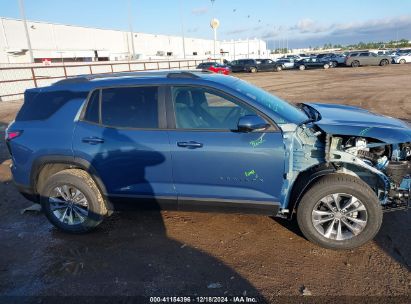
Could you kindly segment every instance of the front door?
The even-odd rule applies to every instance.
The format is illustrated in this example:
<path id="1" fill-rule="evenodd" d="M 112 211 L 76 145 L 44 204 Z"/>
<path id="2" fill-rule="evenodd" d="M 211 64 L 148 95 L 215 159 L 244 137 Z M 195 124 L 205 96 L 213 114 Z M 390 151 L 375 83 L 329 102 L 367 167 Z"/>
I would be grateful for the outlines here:
<path id="1" fill-rule="evenodd" d="M 245 115 L 257 115 L 256 111 L 238 100 L 219 91 L 207 88 L 178 86 L 171 89 L 170 97 L 173 110 L 171 114 L 174 124 L 169 132 L 173 167 L 173 178 L 178 196 L 179 207 L 198 209 L 209 208 L 214 209 L 223 208 L 256 209 L 253 211 L 273 210 L 280 200 L 284 169 L 284 146 L 281 132 L 273 125 L 265 131 L 244 133 L 236 131 L 239 118 Z"/>
<path id="2" fill-rule="evenodd" d="M 135 204 L 150 202 L 155 202 L 176 204 L 176 195 L 172 182 L 171 156 L 167 131 L 161 128 L 161 124 L 166 124 L 161 118 L 164 114 L 159 96 L 159 86 L 148 86 L 144 87 L 124 87 L 103 89 L 94 91 L 90 98 L 84 115 L 76 125 L 73 141 L 74 157 L 87 161 L 102 181 L 111 200 L 128 198 Z M 164 97 L 162 101 L 164 105 Z"/>

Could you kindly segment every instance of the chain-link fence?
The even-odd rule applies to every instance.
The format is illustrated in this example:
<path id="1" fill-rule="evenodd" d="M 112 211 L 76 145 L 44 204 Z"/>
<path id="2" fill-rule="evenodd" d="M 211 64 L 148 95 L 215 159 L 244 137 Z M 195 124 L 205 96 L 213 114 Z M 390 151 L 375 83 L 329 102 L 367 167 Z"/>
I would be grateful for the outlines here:
<path id="1" fill-rule="evenodd" d="M 51 84 L 59 80 L 78 75 L 103 74 L 122 72 L 129 72 L 167 69 L 171 70 L 176 69 L 195 69 L 198 64 L 206 60 L 182 60 L 170 61 L 128 62 L 77 64 L 54 65 L 44 66 L 36 66 L 30 65 L 24 66 L 0 67 L 0 101 L 9 101 L 22 99 L 25 90 L 31 88 L 46 86 Z"/>

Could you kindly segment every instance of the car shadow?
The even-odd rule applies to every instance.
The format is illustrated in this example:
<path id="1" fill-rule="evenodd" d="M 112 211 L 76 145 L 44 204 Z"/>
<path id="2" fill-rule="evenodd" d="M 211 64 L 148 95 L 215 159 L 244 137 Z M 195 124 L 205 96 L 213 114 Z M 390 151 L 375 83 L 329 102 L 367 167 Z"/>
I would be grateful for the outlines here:
<path id="1" fill-rule="evenodd" d="M 50 233 L 50 242 L 42 258 L 42 287 L 41 294 L 57 296 L 70 295 L 112 296 L 114 295 L 133 296 L 239 296 L 244 295 L 257 297 L 260 302 L 266 302 L 259 291 L 246 279 L 218 259 L 199 249 L 168 237 L 159 202 L 155 200 L 150 200 L 144 204 L 139 201 L 130 201 L 128 212 L 116 212 L 108 218 L 92 232 L 82 235 L 71 235 L 53 228 Z M 113 129 L 103 132 L 104 143 L 91 164 L 113 168 L 107 177 L 114 182 L 110 187 L 118 188 L 128 184 L 145 190 L 145 195 L 155 195 L 147 176 L 149 169 L 160 165 L 168 159 L 166 155 L 138 143 L 123 132 L 119 133 Z M 122 147 L 114 150 L 107 150 L 104 145 L 109 145 L 110 137 L 122 142 Z M 136 164 L 135 158 L 143 156 L 142 161 Z M 147 209 L 143 213 L 136 210 L 143 206 Z M 130 153 L 130 147 L 134 147 L 135 151 Z M 133 203 L 136 211 L 131 211 Z"/>
<path id="2" fill-rule="evenodd" d="M 411 232 L 411 212 L 398 211 L 392 212 L 384 213 L 383 222 L 379 232 L 373 241 L 386 253 L 396 261 L 411 271 L 411 243 L 407 241 Z M 306 239 L 298 226 L 298 225 L 295 215 L 291 220 L 272 217 L 273 220 L 291 232 L 300 237 Z"/>

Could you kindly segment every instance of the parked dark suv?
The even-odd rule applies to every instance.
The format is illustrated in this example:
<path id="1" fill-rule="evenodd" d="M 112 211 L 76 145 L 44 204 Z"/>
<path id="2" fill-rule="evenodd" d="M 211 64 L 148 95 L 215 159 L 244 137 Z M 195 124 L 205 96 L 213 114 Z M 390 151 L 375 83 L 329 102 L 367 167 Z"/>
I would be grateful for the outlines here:
<path id="1" fill-rule="evenodd" d="M 270 59 L 239 59 L 241 60 L 236 60 L 232 61 L 229 65 L 233 73 L 234 72 L 248 72 L 255 73 L 261 71 L 280 71 L 284 68 L 281 64 L 277 63 Z"/>
<path id="2" fill-rule="evenodd" d="M 326 248 L 345 249 L 360 246 L 374 237 L 380 228 L 383 210 L 406 209 L 410 201 L 411 127 L 406 122 L 372 113 L 352 106 L 307 103 L 294 106 L 238 78 L 201 72 L 166 72 L 113 74 L 101 76 L 78 77 L 60 81 L 51 86 L 27 90 L 21 110 L 6 131 L 6 139 L 12 160 L 11 168 L 15 182 L 21 193 L 33 201 L 40 202 L 47 217 L 57 227 L 72 234 L 86 232 L 97 226 L 113 209 L 140 208 L 255 213 L 291 219 L 296 214 L 299 225 L 306 238 Z"/>

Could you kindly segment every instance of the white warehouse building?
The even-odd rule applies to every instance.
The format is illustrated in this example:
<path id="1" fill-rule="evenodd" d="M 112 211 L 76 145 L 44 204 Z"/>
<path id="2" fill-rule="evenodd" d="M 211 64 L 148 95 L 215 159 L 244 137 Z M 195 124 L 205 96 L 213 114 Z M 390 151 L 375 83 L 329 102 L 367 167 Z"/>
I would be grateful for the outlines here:
<path id="1" fill-rule="evenodd" d="M 29 36 L 35 62 L 49 61 L 54 62 L 71 62 L 78 61 L 82 62 L 97 61 L 115 61 L 136 59 L 141 60 L 161 60 L 191 58 L 197 59 L 214 58 L 214 41 L 210 39 L 184 38 L 185 54 L 183 52 L 182 36 L 159 35 L 134 32 L 93 28 L 33 21 L 27 21 Z M 0 63 L 30 63 L 30 55 L 23 22 L 22 20 L 0 17 Z M 257 39 L 247 39 L 234 41 L 216 41 L 216 57 L 230 60 L 242 58 L 262 58 L 270 55 L 265 41 Z M 134 58 L 133 55 L 133 44 L 134 46 Z"/>

